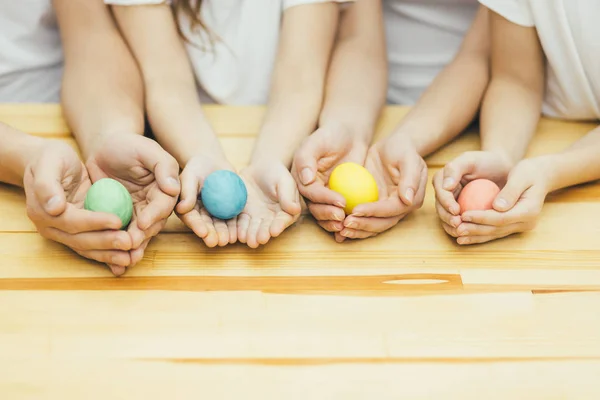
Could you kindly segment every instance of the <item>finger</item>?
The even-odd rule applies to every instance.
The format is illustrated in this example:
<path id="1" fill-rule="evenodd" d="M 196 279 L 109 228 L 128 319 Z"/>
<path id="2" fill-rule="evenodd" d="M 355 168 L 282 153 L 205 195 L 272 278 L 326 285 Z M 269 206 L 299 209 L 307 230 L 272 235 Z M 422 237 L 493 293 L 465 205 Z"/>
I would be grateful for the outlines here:
<path id="1" fill-rule="evenodd" d="M 443 175 L 442 188 L 447 191 L 451 192 L 455 190 L 462 179 L 464 175 L 471 173 L 475 167 L 475 159 L 472 153 L 466 152 L 448 163 L 443 169 Z"/>
<path id="2" fill-rule="evenodd" d="M 386 199 L 375 202 L 361 204 L 355 207 L 351 215 L 358 217 L 374 217 L 383 218 L 394 217 L 406 213 L 408 209 L 406 205 L 402 203 L 402 202 L 398 196 L 394 194 L 394 195 Z"/>
<path id="3" fill-rule="evenodd" d="M 320 156 L 322 152 L 320 148 L 322 143 L 313 136 L 308 138 L 297 151 L 294 157 L 294 167 L 296 170 L 296 174 L 300 180 L 299 184 L 306 186 L 314 182 L 316 178 L 317 170 L 317 160 Z"/>
<path id="4" fill-rule="evenodd" d="M 344 210 L 338 207 L 330 205 L 321 204 L 313 203 L 309 203 L 308 208 L 310 212 L 316 220 L 321 221 L 336 221 L 340 222 L 344 221 L 346 216 Z"/>
<path id="5" fill-rule="evenodd" d="M 457 231 L 457 228 L 454 227 L 442 222 L 442 226 L 445 232 L 449 235 L 455 238 L 459 237 L 459 235 Z"/>
<path id="6" fill-rule="evenodd" d="M 338 232 L 335 232 L 334 235 L 334 237 L 337 243 L 342 243 L 347 239 Z"/>
<path id="7" fill-rule="evenodd" d="M 491 241 L 505 237 L 511 234 L 505 234 L 507 235 L 499 236 L 477 236 L 459 237 L 456 242 L 460 245 L 470 245 L 486 243 Z"/>
<path id="8" fill-rule="evenodd" d="M 138 214 L 137 222 L 138 226 L 142 230 L 146 230 L 152 225 L 163 219 L 167 219 L 171 215 L 176 204 L 176 198 L 170 196 L 161 192 L 155 192 L 149 197 L 149 202 Z"/>
<path id="9" fill-rule="evenodd" d="M 229 234 L 229 243 L 232 244 L 236 242 L 237 240 L 237 218 L 233 218 L 227 221 L 227 226 Z"/>
<path id="10" fill-rule="evenodd" d="M 251 248 L 257 248 L 259 245 L 257 238 L 258 232 L 262 222 L 262 218 L 252 218 L 249 225 L 248 229 L 247 238 L 247 245 Z"/>
<path id="11" fill-rule="evenodd" d="M 218 246 L 221 247 L 225 246 L 230 243 L 229 242 L 229 236 L 230 238 L 228 227 L 226 221 L 214 218 L 213 220 L 214 228 L 215 228 L 218 240 Z"/>
<path id="12" fill-rule="evenodd" d="M 462 221 L 461 216 L 454 215 L 450 214 L 436 199 L 435 205 L 438 216 L 442 222 L 454 228 L 456 228 L 460 225 Z"/>
<path id="13" fill-rule="evenodd" d="M 406 214 L 401 214 L 403 215 L 392 217 L 384 218 L 362 217 L 349 216 L 344 222 L 345 229 L 346 228 L 354 230 L 358 230 L 375 233 L 380 233 L 385 231 L 395 226 Z"/>
<path id="14" fill-rule="evenodd" d="M 145 251 L 151 239 L 152 238 L 148 238 L 136 249 L 132 250 L 130 253 L 131 260 L 131 264 L 130 267 L 132 267 L 136 265 L 141 261 L 142 261 Z"/>
<path id="15" fill-rule="evenodd" d="M 460 215 L 460 207 L 456 200 L 453 192 L 447 190 L 442 187 L 443 175 L 442 171 L 437 172 L 433 179 L 433 183 L 435 194 L 436 199 L 439 204 L 449 213 L 456 216 Z"/>
<path id="16" fill-rule="evenodd" d="M 185 214 L 192 211 L 196 205 L 198 199 L 198 195 L 200 191 L 200 182 L 193 175 L 188 173 L 184 170 L 181 176 L 181 194 L 179 203 L 177 205 L 176 209 L 179 214 Z"/>
<path id="17" fill-rule="evenodd" d="M 526 190 L 527 191 L 532 185 L 526 176 L 516 175 L 511 175 L 507 181 L 506 185 L 502 189 L 496 197 L 493 203 L 493 207 L 496 211 L 505 212 L 513 208 Z"/>
<path id="18" fill-rule="evenodd" d="M 336 232 L 341 232 L 341 230 L 345 228 L 344 227 L 343 223 L 338 221 L 317 221 L 318 225 L 322 227 L 324 229 L 329 232 L 335 233 Z"/>
<path id="19" fill-rule="evenodd" d="M 157 143 L 148 138 L 149 144 L 143 148 L 144 150 L 139 152 L 140 160 L 146 169 L 153 171 L 157 183 L 161 191 L 170 196 L 175 197 L 179 195 L 181 189 L 179 179 L 179 166 L 176 160 Z"/>
<path id="20" fill-rule="evenodd" d="M 322 182 L 318 181 L 308 186 L 299 186 L 298 188 L 301 194 L 307 199 L 311 202 L 317 204 L 327 204 L 331 205 L 336 206 L 343 209 L 346 205 L 346 201 L 344 197 L 340 194 L 324 186 Z"/>
<path id="21" fill-rule="evenodd" d="M 204 239 L 208 234 L 208 228 L 204 220 L 196 209 L 192 209 L 191 211 L 184 214 L 178 214 L 178 216 L 184 224 L 190 228 L 199 238 Z"/>
<path id="22" fill-rule="evenodd" d="M 267 244 L 271 237 L 270 231 L 272 223 L 276 220 L 274 219 L 263 219 L 259 228 L 257 235 L 257 242 L 262 245 L 263 245 Z"/>
<path id="23" fill-rule="evenodd" d="M 542 194 L 534 196 L 526 198 L 519 202 L 510 210 L 506 212 L 499 212 L 495 210 L 485 210 L 483 211 L 477 210 L 465 212 L 462 217 L 463 222 L 470 222 L 483 225 L 504 226 L 521 222 L 532 222 L 540 212 L 543 204 L 544 198 Z"/>
<path id="24" fill-rule="evenodd" d="M 242 243 L 246 244 L 247 242 L 248 231 L 250 223 L 251 220 L 249 215 L 245 213 L 241 213 L 243 214 L 240 214 L 237 220 L 237 232 L 238 240 Z"/>
<path id="25" fill-rule="evenodd" d="M 33 178 L 33 190 L 39 204 L 41 204 L 46 213 L 52 216 L 57 216 L 61 214 L 65 211 L 67 203 L 62 181 L 64 177 L 64 166 L 62 160 L 58 159 L 52 153 L 44 152 L 40 157 L 32 170 Z"/>
<path id="26" fill-rule="evenodd" d="M 269 232 L 271 237 L 278 237 L 281 233 L 295 222 L 298 218 L 298 216 L 292 216 L 284 212 L 279 212 L 273 220 L 270 227 Z"/>
<path id="27" fill-rule="evenodd" d="M 407 157 L 400 165 L 400 179 L 398 183 L 398 193 L 402 201 L 408 206 L 413 205 L 414 199 L 420 185 L 423 169 L 428 169 L 420 156 L 416 155 L 411 157 Z"/>
<path id="28" fill-rule="evenodd" d="M 377 235 L 377 233 L 351 229 L 345 228 L 340 233 L 340 235 L 346 238 L 351 239 L 364 239 L 372 237 Z"/>
<path id="29" fill-rule="evenodd" d="M 105 264 L 109 264 L 123 267 L 127 267 L 131 264 L 131 260 L 129 252 L 125 251 L 105 250 L 82 250 L 80 251 L 76 250 L 77 253 L 86 258 L 100 262 Z"/>
<path id="30" fill-rule="evenodd" d="M 298 200 L 298 191 L 296 183 L 293 178 L 289 174 L 285 174 L 283 178 L 279 182 L 277 186 L 277 194 L 282 210 L 291 215 L 299 215 L 301 211 L 301 206 Z"/>
<path id="31" fill-rule="evenodd" d="M 108 213 L 96 212 L 80 209 L 71 204 L 67 204 L 65 211 L 60 216 L 51 218 L 47 225 L 68 233 L 73 234 L 85 232 L 113 230 L 120 230 L 122 223 L 118 216 Z"/>
<path id="32" fill-rule="evenodd" d="M 504 236 L 516 232 L 522 232 L 528 230 L 529 224 L 520 222 L 499 227 L 497 226 L 484 225 L 468 223 L 462 223 L 457 229 L 458 235 L 462 237 L 471 236 Z"/>
<path id="33" fill-rule="evenodd" d="M 73 249 L 80 250 L 117 250 L 128 251 L 132 249 L 132 243 L 130 235 L 123 231 L 115 231 L 113 230 L 107 231 L 87 232 L 75 234 L 70 234 L 54 228 L 50 227 L 45 230 L 45 236 L 50 239 L 63 244 Z"/>
<path id="34" fill-rule="evenodd" d="M 115 277 L 118 277 L 123 275 L 126 271 L 126 267 L 115 265 L 109 264 L 107 265 Z"/>
<path id="35" fill-rule="evenodd" d="M 137 220 L 137 216 L 134 208 L 134 214 L 130 224 L 126 232 L 131 236 L 132 242 L 132 248 L 134 249 L 139 247 L 143 242 L 146 238 L 145 232 L 138 227 Z"/>
<path id="36" fill-rule="evenodd" d="M 204 242 L 207 247 L 212 248 L 216 247 L 219 243 L 219 236 L 216 229 L 214 225 L 215 221 L 208 213 L 205 209 L 202 209 L 200 213 L 203 222 L 207 229 L 207 235 L 202 238 Z"/>

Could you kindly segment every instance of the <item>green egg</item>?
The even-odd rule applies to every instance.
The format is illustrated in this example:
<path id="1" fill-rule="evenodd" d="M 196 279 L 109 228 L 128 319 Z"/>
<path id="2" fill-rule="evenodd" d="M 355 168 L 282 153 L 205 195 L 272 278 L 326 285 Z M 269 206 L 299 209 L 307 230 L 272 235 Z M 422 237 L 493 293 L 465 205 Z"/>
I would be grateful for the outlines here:
<path id="1" fill-rule="evenodd" d="M 130 194 L 126 188 L 119 182 L 113 179 L 107 178 L 103 178 L 94 183 L 88 191 L 84 203 L 84 208 L 89 211 L 110 213 L 119 217 L 122 223 L 121 229 L 125 229 L 131 220 L 133 212 L 133 202 Z"/>

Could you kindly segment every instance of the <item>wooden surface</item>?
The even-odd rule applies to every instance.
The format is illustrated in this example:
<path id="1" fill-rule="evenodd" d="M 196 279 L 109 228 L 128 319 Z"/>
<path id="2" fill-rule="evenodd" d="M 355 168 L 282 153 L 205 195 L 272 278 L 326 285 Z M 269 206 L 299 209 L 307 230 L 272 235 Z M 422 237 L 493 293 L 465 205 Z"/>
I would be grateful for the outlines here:
<path id="1" fill-rule="evenodd" d="M 477 247 L 459 248 L 440 229 L 433 208 L 433 193 L 429 189 L 425 206 L 389 232 L 371 240 L 337 244 L 307 216 L 266 247 L 254 251 L 238 245 L 209 250 L 174 217 L 149 247 L 142 262 L 120 279 L 115 278 L 103 267 L 78 257 L 64 247 L 41 239 L 26 216 L 23 193 L 18 189 L 0 185 L 0 399 L 132 399 L 136 398 L 207 399 L 596 399 L 600 396 L 600 187 L 597 182 L 550 196 L 536 231 Z M 220 135 L 230 160 L 240 167 L 246 163 L 264 110 L 259 107 L 234 108 L 208 107 L 206 112 Z M 0 106 L 0 120 L 37 135 L 72 141 L 58 107 L 45 105 Z M 594 126 L 543 120 L 529 154 L 559 151 L 587 132 Z M 478 149 L 478 135 L 469 133 L 428 159 L 431 174 L 460 152 Z M 388 134 L 407 110 L 389 107 L 382 117 L 378 136 Z"/>

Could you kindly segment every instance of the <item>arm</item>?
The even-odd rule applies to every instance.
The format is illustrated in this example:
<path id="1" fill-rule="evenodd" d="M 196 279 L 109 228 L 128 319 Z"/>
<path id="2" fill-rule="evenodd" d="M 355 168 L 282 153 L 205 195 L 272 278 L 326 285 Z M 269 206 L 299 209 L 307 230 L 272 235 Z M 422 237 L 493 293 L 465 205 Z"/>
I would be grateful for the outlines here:
<path id="1" fill-rule="evenodd" d="M 387 79 L 387 66 L 385 37 L 383 26 L 381 1 L 359 0 L 342 13 L 338 35 L 328 75 L 324 105 L 319 120 L 319 126 L 340 126 L 344 131 L 348 131 L 354 138 L 365 141 L 367 146 L 371 141 L 378 118 L 386 99 Z"/>
<path id="2" fill-rule="evenodd" d="M 417 151 L 423 157 L 431 153 L 447 143 L 461 132 L 473 121 L 479 110 L 481 102 L 489 81 L 490 48 L 489 21 L 488 9 L 480 6 L 473 24 L 466 36 L 460 49 L 455 58 L 436 78 L 397 128 L 394 134 L 409 136 Z"/>
<path id="3" fill-rule="evenodd" d="M 322 104 L 327 69 L 335 36 L 339 11 L 336 3 L 324 3 L 294 6 L 285 11 L 282 24 L 277 58 L 273 74 L 267 112 L 252 156 L 251 165 L 267 161 L 276 161 L 290 168 L 294 152 L 302 140 L 313 131 L 317 123 Z"/>
<path id="4" fill-rule="evenodd" d="M 103 135 L 130 133 L 144 134 L 143 87 L 137 66 L 112 19 L 108 9 L 101 0 L 53 0 L 60 28 L 65 55 L 65 68 L 62 91 L 62 101 L 65 115 L 86 160 Z"/>
<path id="5" fill-rule="evenodd" d="M 490 17 L 491 21 L 492 55 L 492 79 L 483 103 L 481 120 L 482 150 L 500 153 L 510 164 L 514 164 L 524 157 L 529 143 L 534 133 L 541 114 L 545 77 L 545 57 L 535 28 L 520 26 L 510 22 L 498 14 L 491 12 Z"/>
<path id="6" fill-rule="evenodd" d="M 147 6 L 113 6 L 113 12 L 120 28 L 137 60 L 141 70 L 146 91 L 146 106 L 149 119 L 156 137 L 163 147 L 176 158 L 181 166 L 185 166 L 193 156 L 202 154 L 208 157 L 224 159 L 224 154 L 216 136 L 204 115 L 199 101 L 193 72 L 182 41 L 177 32 L 176 22 L 168 5 L 149 5 Z"/>
<path id="7" fill-rule="evenodd" d="M 23 180 L 26 168 L 32 159 L 36 158 L 45 142 L 43 139 L 28 135 L 17 130 L 7 125 L 0 123 L 0 182 L 2 182 L 23 187 Z"/>

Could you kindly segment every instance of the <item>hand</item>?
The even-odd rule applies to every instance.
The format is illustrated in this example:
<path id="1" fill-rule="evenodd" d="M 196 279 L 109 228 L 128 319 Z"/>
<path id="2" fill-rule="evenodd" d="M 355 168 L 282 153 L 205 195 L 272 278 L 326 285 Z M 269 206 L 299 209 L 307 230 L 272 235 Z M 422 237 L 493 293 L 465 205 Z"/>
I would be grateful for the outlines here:
<path id="1" fill-rule="evenodd" d="M 296 153 L 291 171 L 300 192 L 307 200 L 308 209 L 321 227 L 330 232 L 338 233 L 344 229 L 343 221 L 346 217 L 344 210 L 345 200 L 343 196 L 327 187 L 330 175 L 335 167 L 344 162 L 352 162 L 363 165 L 368 148 L 366 141 L 355 137 L 348 131 L 342 128 L 336 128 L 325 126 L 320 128 L 307 138 Z"/>
<path id="2" fill-rule="evenodd" d="M 373 175 L 377 183 L 379 191 L 379 198 L 377 202 L 362 204 L 355 207 L 352 214 L 345 219 L 344 224 L 345 228 L 338 235 L 336 232 L 336 240 L 342 241 L 346 238 L 357 239 L 372 237 L 391 228 L 407 215 L 423 205 L 428 177 L 426 163 L 406 136 L 402 135 L 394 135 L 372 146 L 366 159 L 365 166 Z"/>
<path id="3" fill-rule="evenodd" d="M 252 165 L 242 170 L 240 174 L 247 188 L 248 194 L 247 204 L 243 211 L 238 217 L 237 223 L 238 233 L 238 240 L 252 248 L 256 248 L 267 243 L 271 237 L 277 237 L 298 219 L 301 211 L 300 198 L 295 181 L 286 167 L 282 164 L 275 162 L 258 165 Z"/>
<path id="4" fill-rule="evenodd" d="M 117 136 L 109 136 L 103 139 L 86 163 L 92 182 L 108 177 L 117 180 L 125 186 L 132 196 L 134 207 L 132 219 L 127 230 L 132 239 L 131 266 L 137 264 L 142 258 L 148 242 L 161 231 L 174 208 L 180 191 L 179 174 L 179 167 L 175 159 L 170 155 L 156 142 L 148 138 L 134 134 L 124 134 Z"/>
<path id="5" fill-rule="evenodd" d="M 117 216 L 111 214 L 87 211 L 83 209 L 84 200 L 91 183 L 86 169 L 72 148 L 61 142 L 49 141 L 25 169 L 24 184 L 28 216 L 32 220 L 43 237 L 66 245 L 82 256 L 107 264 L 115 275 L 121 275 L 131 262 L 129 252 L 132 248 L 131 236 L 120 230 L 121 222 Z"/>
<path id="6" fill-rule="evenodd" d="M 549 173 L 552 167 L 548 157 L 541 157 L 534 159 L 521 161 L 510 173 L 506 184 L 496 198 L 493 204 L 494 210 L 464 212 L 462 216 L 462 222 L 457 229 L 458 238 L 457 243 L 463 245 L 483 243 L 508 236 L 517 233 L 528 231 L 535 228 L 540 213 L 549 190 Z"/>
<path id="7" fill-rule="evenodd" d="M 209 174 L 215 171 L 224 169 L 233 171 L 233 168 L 225 161 L 215 161 L 209 157 L 201 156 L 194 156 L 186 165 L 181 175 L 181 182 L 182 188 L 180 201 L 176 208 L 176 211 L 179 217 L 197 236 L 201 238 L 208 247 L 223 246 L 237 242 L 237 218 L 235 218 L 225 221 L 212 217 L 203 206 L 198 197 L 205 179 Z"/>
<path id="8" fill-rule="evenodd" d="M 459 236 L 456 230 L 462 221 L 460 214 L 461 212 L 457 199 L 463 187 L 471 181 L 482 178 L 492 180 L 500 187 L 504 185 L 512 166 L 508 158 L 499 153 L 484 151 L 474 151 L 464 153 L 449 163 L 434 175 L 433 182 L 436 198 L 436 211 L 446 232 L 453 237 Z"/>

